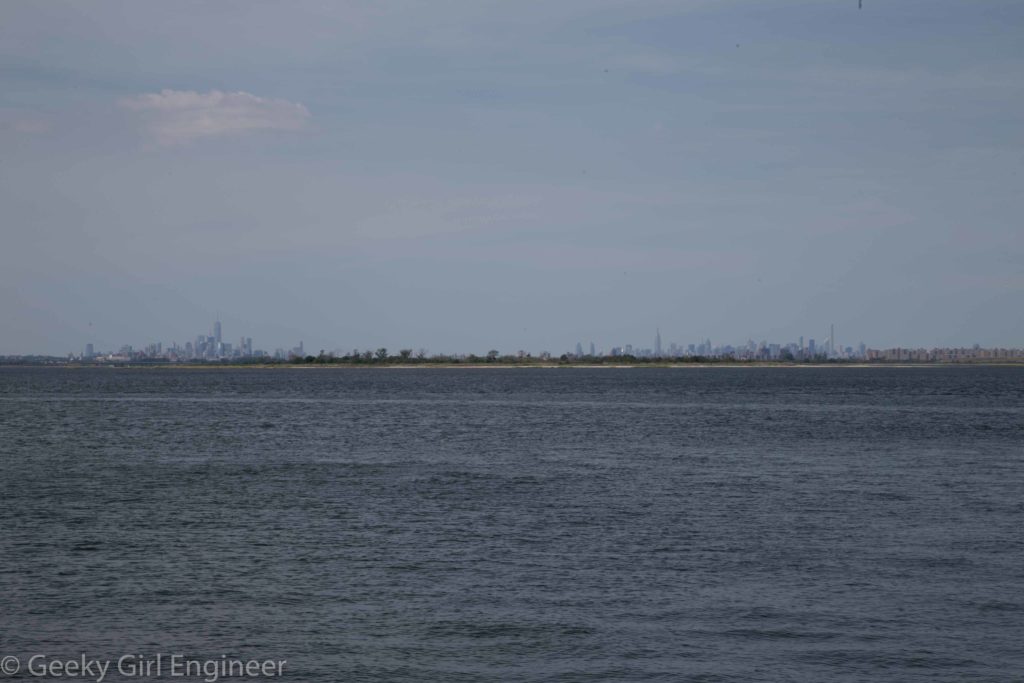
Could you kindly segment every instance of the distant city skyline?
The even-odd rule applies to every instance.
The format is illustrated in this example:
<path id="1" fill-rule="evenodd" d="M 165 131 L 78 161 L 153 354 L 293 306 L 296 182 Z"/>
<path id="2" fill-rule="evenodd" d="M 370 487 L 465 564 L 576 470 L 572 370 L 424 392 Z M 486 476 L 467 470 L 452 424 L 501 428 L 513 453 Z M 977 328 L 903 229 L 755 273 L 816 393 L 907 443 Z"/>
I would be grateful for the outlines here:
<path id="1" fill-rule="evenodd" d="M 741 343 L 726 343 L 713 345 L 709 337 L 702 337 L 700 341 L 690 344 L 671 342 L 667 348 L 662 347 L 661 327 L 655 327 L 653 347 L 647 347 L 642 344 L 622 343 L 599 347 L 593 339 L 587 342 L 588 351 L 584 351 L 584 342 L 576 341 L 575 350 L 566 351 L 580 357 L 586 354 L 605 356 L 634 355 L 641 357 L 667 357 L 687 355 L 714 355 L 731 354 L 739 350 L 754 351 L 761 348 L 768 349 L 775 359 L 782 349 L 805 351 L 812 356 L 820 353 L 828 357 L 852 356 L 855 352 L 863 356 L 866 346 L 862 340 L 855 346 L 840 346 L 837 354 L 835 339 L 835 324 L 829 324 L 829 334 L 820 345 L 810 337 L 805 347 L 802 334 L 797 342 L 779 343 L 762 340 L 758 343 L 751 339 Z M 141 347 L 131 344 L 121 344 L 116 351 L 97 352 L 95 343 L 88 342 L 82 355 L 86 358 L 103 355 L 119 355 L 127 357 L 140 353 L 153 357 L 170 356 L 179 359 L 221 359 L 263 357 L 284 360 L 292 356 L 302 356 L 307 353 L 305 344 L 301 339 L 296 346 L 277 346 L 271 351 L 254 347 L 252 337 L 242 336 L 238 345 L 223 341 L 221 320 L 218 316 L 211 327 L 210 335 L 200 334 L 182 344 L 176 342 L 150 342 Z M 346 353 L 359 346 L 343 348 L 334 344 L 328 351 L 333 354 Z M 457 354 L 474 353 L 472 349 L 436 351 L 443 354 Z M 515 352 L 544 353 L 551 354 L 551 350 L 544 349 L 516 349 Z M 428 352 L 424 347 L 419 347 L 420 352 Z M 507 349 L 503 353 L 513 353 Z"/>
<path id="2" fill-rule="evenodd" d="M 747 339 L 741 342 L 713 342 L 709 336 L 694 342 L 671 341 L 664 346 L 660 326 L 655 328 L 651 346 L 629 342 L 604 345 L 592 340 L 579 340 L 569 349 L 498 348 L 500 344 L 488 349 L 458 349 L 432 350 L 422 346 L 380 347 L 360 345 L 308 347 L 302 339 L 297 344 L 262 348 L 250 336 L 240 335 L 237 344 L 225 340 L 222 323 L 219 317 L 210 326 L 210 334 L 201 333 L 183 343 L 154 341 L 143 345 L 123 344 L 105 349 L 87 341 L 82 351 L 56 355 L 74 360 L 123 362 L 145 360 L 164 360 L 174 362 L 200 361 L 265 360 L 284 361 L 323 354 L 340 358 L 358 353 L 379 354 L 388 348 L 393 356 L 400 351 L 423 358 L 441 356 L 466 357 L 471 355 L 534 356 L 545 358 L 632 357 L 644 359 L 705 357 L 771 361 L 842 360 L 957 360 L 963 358 L 1024 358 L 1024 350 L 1011 345 L 957 347 L 917 346 L 874 347 L 861 340 L 854 342 L 837 341 L 834 322 L 828 325 L 828 336 L 822 339 L 801 335 L 791 340 L 776 341 Z M 0 354 L 7 357 L 51 354 L 30 352 L 25 354 Z"/>
<path id="3" fill-rule="evenodd" d="M 639 357 L 668 357 L 688 355 L 720 356 L 741 350 L 745 353 L 768 348 L 773 356 L 783 350 L 800 350 L 812 356 L 820 355 L 831 358 L 863 357 L 867 349 L 1024 349 L 1024 344 L 1005 343 L 983 344 L 977 341 L 968 344 L 946 345 L 937 343 L 911 344 L 872 344 L 855 335 L 844 339 L 837 335 L 835 322 L 819 326 L 823 333 L 816 336 L 800 334 L 770 339 L 763 335 L 753 335 L 743 339 L 729 339 L 715 335 L 679 335 L 664 345 L 661 325 L 654 326 L 650 343 L 643 342 L 643 333 L 626 334 L 611 342 L 593 337 L 559 336 L 576 340 L 565 344 L 540 344 L 533 347 L 502 343 L 500 339 L 474 348 L 469 345 L 438 347 L 411 342 L 416 335 L 404 335 L 398 344 L 386 340 L 360 343 L 354 339 L 307 344 L 304 339 L 255 344 L 251 335 L 242 332 L 233 342 L 224 333 L 224 323 L 217 316 L 205 331 L 191 336 L 171 335 L 162 341 L 155 335 L 133 334 L 130 341 L 85 341 L 78 347 L 55 352 L 40 348 L 0 353 L 0 358 L 35 355 L 84 358 L 107 356 L 127 357 L 141 354 L 153 357 L 172 357 L 177 360 L 193 359 L 202 360 L 261 357 L 283 361 L 292 356 L 323 352 L 340 355 L 355 349 L 370 350 L 381 348 L 410 348 L 423 353 L 457 356 L 482 353 L 497 347 L 503 355 L 524 352 L 534 354 L 593 356 L 635 355 Z"/>

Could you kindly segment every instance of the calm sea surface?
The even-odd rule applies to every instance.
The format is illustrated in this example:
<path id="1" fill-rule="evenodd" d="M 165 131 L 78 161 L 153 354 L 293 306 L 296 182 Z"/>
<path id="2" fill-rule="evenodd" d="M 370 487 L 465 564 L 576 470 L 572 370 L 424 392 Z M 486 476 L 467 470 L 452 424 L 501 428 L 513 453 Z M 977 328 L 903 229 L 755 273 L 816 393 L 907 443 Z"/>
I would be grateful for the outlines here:
<path id="1" fill-rule="evenodd" d="M 34 654 L 69 658 L 178 653 L 194 658 L 287 659 L 284 681 L 1019 681 L 1024 679 L 1024 368 L 785 369 L 210 369 L 1 369 L 0 374 L 0 653 L 25 660 Z"/>

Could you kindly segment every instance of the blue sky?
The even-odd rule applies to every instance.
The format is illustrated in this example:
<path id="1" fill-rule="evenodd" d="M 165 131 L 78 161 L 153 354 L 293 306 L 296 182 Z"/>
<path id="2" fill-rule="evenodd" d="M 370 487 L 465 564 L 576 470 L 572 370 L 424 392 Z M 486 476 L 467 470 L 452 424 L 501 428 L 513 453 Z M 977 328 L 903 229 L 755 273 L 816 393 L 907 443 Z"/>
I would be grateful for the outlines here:
<path id="1" fill-rule="evenodd" d="M 0 190 L 3 248 L 0 252 L 0 353 L 80 351 L 84 345 L 185 341 L 207 330 L 219 310 L 227 337 L 252 336 L 259 347 L 420 348 L 436 351 L 565 351 L 579 342 L 650 345 L 657 326 L 666 342 L 823 339 L 832 322 L 843 345 L 1024 345 L 1024 232 L 1023 228 L 1024 4 L 1015 1 L 889 0 L 748 1 L 380 2 L 229 2 L 7 2 L 0 5 Z"/>

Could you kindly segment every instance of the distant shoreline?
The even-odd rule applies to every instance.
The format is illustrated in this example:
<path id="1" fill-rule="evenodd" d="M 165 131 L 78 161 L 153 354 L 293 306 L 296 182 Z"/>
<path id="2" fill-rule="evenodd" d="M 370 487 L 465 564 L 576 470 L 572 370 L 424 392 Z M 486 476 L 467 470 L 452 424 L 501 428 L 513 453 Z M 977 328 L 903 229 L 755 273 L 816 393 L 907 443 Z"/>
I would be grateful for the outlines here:
<path id="1" fill-rule="evenodd" d="M 764 361 L 744 362 L 723 361 L 708 363 L 697 362 L 669 363 L 612 363 L 602 364 L 548 363 L 370 363 L 361 364 L 341 363 L 90 363 L 0 363 L 0 367 L 68 369 L 136 369 L 169 370 L 279 370 L 287 369 L 322 370 L 332 369 L 345 370 L 393 369 L 400 370 L 431 369 L 464 369 L 468 370 L 499 369 L 674 369 L 701 368 L 764 368 L 787 369 L 865 369 L 963 367 L 1024 367 L 1024 362 L 1015 361 L 997 362 L 923 362 L 919 363 L 895 362 L 865 363 L 861 362 L 817 363 L 789 363 Z"/>

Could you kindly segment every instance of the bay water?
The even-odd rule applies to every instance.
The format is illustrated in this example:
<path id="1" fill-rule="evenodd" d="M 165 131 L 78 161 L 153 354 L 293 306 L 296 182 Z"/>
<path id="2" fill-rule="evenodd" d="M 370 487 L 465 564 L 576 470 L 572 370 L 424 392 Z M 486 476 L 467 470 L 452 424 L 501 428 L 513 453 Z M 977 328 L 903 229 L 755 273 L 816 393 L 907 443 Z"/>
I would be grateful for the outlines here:
<path id="1" fill-rule="evenodd" d="M 1024 677 L 1024 367 L 725 368 L 612 369 L 94 368 L 2 368 L 0 377 L 0 655 L 18 657 L 23 680 L 30 657 L 117 659 L 125 655 L 285 660 L 283 681 L 1018 681 Z M 129 677 L 112 669 L 105 680 L 166 680 L 167 674 Z"/>

